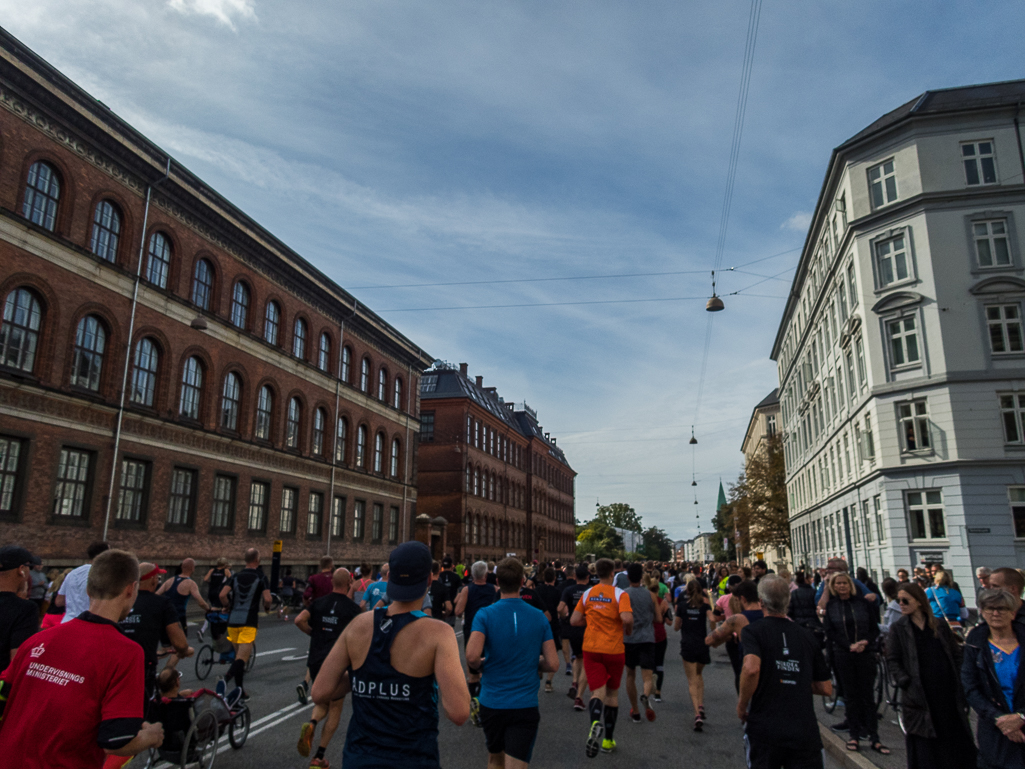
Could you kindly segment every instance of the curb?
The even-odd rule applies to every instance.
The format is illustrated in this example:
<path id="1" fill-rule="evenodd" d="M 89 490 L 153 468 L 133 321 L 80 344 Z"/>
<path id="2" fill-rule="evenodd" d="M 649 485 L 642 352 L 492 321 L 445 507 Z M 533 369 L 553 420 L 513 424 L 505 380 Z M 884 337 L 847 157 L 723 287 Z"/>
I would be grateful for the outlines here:
<path id="1" fill-rule="evenodd" d="M 832 732 L 827 726 L 819 722 L 819 728 L 824 750 L 844 769 L 879 769 L 879 767 L 860 752 L 848 751 L 843 740 Z"/>

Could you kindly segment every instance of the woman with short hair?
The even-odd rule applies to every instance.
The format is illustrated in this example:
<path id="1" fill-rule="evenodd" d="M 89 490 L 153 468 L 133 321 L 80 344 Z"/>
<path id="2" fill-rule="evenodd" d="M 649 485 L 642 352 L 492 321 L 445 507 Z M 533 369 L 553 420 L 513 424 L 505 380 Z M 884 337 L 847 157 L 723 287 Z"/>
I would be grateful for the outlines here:
<path id="1" fill-rule="evenodd" d="M 959 677 L 962 661 L 962 650 L 946 622 L 935 617 L 924 592 L 918 584 L 902 584 L 896 597 L 902 615 L 891 624 L 886 644 L 888 668 L 897 686 L 902 690 L 901 707 L 906 738 L 908 769 L 962 769 L 976 766 L 976 751 L 966 713 L 967 703 Z"/>

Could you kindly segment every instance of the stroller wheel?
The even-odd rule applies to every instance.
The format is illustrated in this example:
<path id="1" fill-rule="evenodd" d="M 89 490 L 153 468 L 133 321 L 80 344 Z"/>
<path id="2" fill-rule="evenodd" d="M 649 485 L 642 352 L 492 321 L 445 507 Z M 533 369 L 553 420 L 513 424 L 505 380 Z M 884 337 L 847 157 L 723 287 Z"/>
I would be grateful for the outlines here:
<path id="1" fill-rule="evenodd" d="M 212 646 L 205 644 L 196 652 L 195 672 L 198 679 L 203 680 L 209 675 L 214 663 L 214 652 Z"/>

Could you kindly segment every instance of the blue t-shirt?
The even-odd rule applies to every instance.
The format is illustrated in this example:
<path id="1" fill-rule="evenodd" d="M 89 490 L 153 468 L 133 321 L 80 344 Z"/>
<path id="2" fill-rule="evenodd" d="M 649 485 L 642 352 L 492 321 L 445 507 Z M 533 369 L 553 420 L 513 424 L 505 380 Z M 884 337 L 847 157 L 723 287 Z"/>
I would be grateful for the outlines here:
<path id="1" fill-rule="evenodd" d="M 1019 668 L 1021 647 L 1017 647 L 1012 654 L 1007 654 L 991 643 L 990 648 L 994 663 L 995 672 L 1006 701 L 1009 711 L 1014 711 L 1014 690 Z"/>
<path id="2" fill-rule="evenodd" d="M 379 600 L 384 600 L 384 606 L 388 606 L 391 602 L 387 595 L 387 581 L 382 580 L 371 584 L 367 589 L 364 596 L 368 610 L 373 610 L 376 606 Z"/>
<path id="3" fill-rule="evenodd" d="M 485 634 L 484 661 L 479 702 L 490 709 L 509 709 L 538 707 L 538 663 L 544 641 L 554 639 L 550 624 L 542 612 L 518 598 L 506 598 L 479 610 L 474 617 L 471 631 Z"/>

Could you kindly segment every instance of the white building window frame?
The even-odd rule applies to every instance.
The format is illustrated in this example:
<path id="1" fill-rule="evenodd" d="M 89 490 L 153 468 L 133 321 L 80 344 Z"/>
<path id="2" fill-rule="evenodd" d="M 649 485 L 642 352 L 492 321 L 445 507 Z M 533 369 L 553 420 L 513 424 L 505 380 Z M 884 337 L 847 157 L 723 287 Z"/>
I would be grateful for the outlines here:
<path id="1" fill-rule="evenodd" d="M 1013 212 L 1009 210 L 984 210 L 965 216 L 965 229 L 972 258 L 971 268 L 972 274 L 983 274 L 1020 269 L 1017 234 Z M 983 262 L 984 255 L 980 248 L 980 241 L 987 244 L 989 264 Z M 1007 258 L 1004 262 L 999 261 L 1002 246 L 1006 250 Z"/>
<path id="2" fill-rule="evenodd" d="M 986 303 L 983 308 L 985 327 L 985 332 L 990 356 L 999 359 L 1022 356 L 1025 352 L 1025 327 L 1023 323 L 1021 302 L 1016 300 Z M 994 329 L 999 329 L 999 343 L 1004 349 L 996 349 L 994 334 Z"/>
<path id="3" fill-rule="evenodd" d="M 998 403 L 1005 446 L 1025 447 L 1025 392 L 1011 392 L 1009 393 L 998 393 Z"/>
<path id="4" fill-rule="evenodd" d="M 879 210 L 900 199 L 896 176 L 895 157 L 892 156 L 867 168 L 866 172 L 868 185 L 869 197 L 873 210 Z"/>
<path id="5" fill-rule="evenodd" d="M 922 398 L 897 402 L 895 406 L 901 454 L 933 454 L 933 444 L 927 399 Z"/>
<path id="6" fill-rule="evenodd" d="M 883 340 L 884 338 L 887 365 L 890 373 L 919 368 L 924 365 L 925 353 L 925 344 L 921 314 L 918 308 L 908 308 L 881 318 Z M 894 344 L 895 337 L 900 340 L 902 361 L 898 362 L 896 358 Z M 911 352 L 917 353 L 917 359 L 911 360 Z M 913 328 L 906 327 L 908 319 L 913 324 Z M 895 327 L 899 323 L 900 327 L 895 335 Z M 914 337 L 914 347 L 912 348 L 910 341 Z"/>
<path id="7" fill-rule="evenodd" d="M 977 139 L 972 141 L 961 142 L 959 146 L 963 169 L 965 173 L 965 183 L 966 187 L 990 186 L 999 184 L 999 175 L 995 153 L 995 142 L 991 139 Z M 990 161 L 987 165 L 986 160 Z"/>
<path id="8" fill-rule="evenodd" d="M 914 245 L 911 226 L 895 228 L 879 233 L 870 241 L 874 281 L 876 294 L 887 291 L 895 287 L 909 285 L 918 282 Z M 900 262 L 896 254 L 903 254 L 906 276 L 900 277 Z M 882 258 L 893 259 L 890 270 L 883 270 Z M 884 273 L 892 273 L 892 279 L 884 283 Z M 882 246 L 887 246 L 887 250 L 883 252 Z"/>
<path id="9" fill-rule="evenodd" d="M 908 532 L 909 540 L 913 542 L 930 541 L 948 541 L 948 529 L 945 519 L 945 508 L 941 489 L 916 489 L 903 492 L 908 524 Z"/>
<path id="10" fill-rule="evenodd" d="M 1025 540 L 1025 486 L 1008 486 L 1007 491 L 1008 491 L 1009 511 L 1011 518 L 1012 531 L 1016 540 Z"/>

